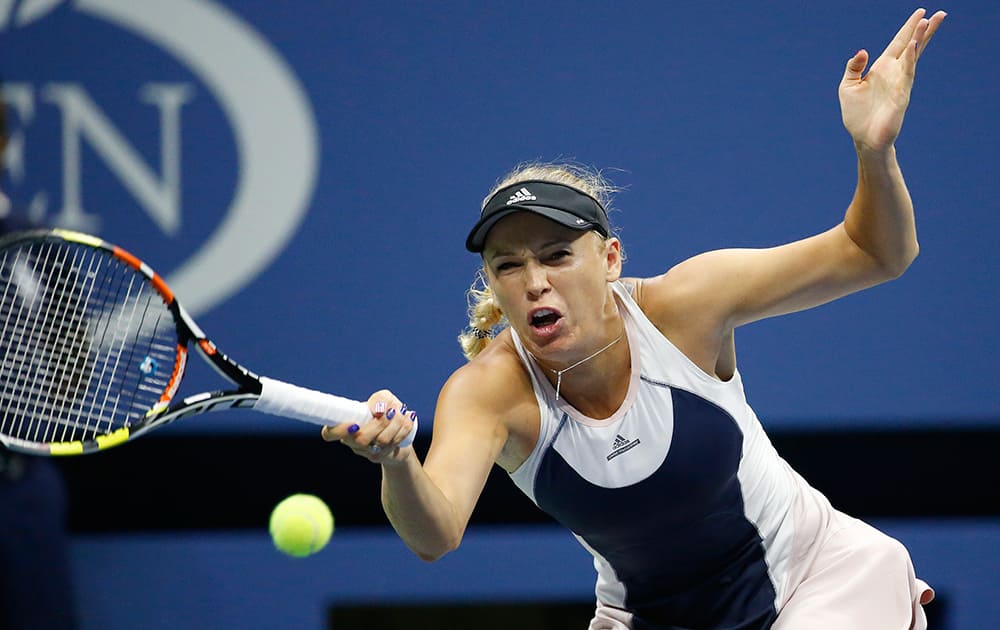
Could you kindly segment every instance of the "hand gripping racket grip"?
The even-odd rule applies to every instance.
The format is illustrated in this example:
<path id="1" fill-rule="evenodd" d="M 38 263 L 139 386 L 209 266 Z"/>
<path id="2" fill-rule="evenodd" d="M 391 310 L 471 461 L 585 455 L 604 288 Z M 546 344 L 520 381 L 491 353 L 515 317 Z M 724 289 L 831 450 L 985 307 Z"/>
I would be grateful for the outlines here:
<path id="1" fill-rule="evenodd" d="M 262 391 L 254 407 L 256 411 L 284 417 L 292 418 L 325 426 L 334 426 L 345 423 L 362 425 L 373 418 L 366 403 L 305 388 L 265 377 L 261 377 Z M 413 428 L 399 446 L 406 447 L 412 443 L 417 431 L 417 421 L 413 418 Z"/>

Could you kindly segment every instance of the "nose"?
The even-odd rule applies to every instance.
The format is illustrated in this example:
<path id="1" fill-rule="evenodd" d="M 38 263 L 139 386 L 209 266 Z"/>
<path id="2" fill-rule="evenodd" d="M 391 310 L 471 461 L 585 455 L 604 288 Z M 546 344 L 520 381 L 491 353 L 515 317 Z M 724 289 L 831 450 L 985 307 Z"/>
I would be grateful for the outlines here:
<path id="1" fill-rule="evenodd" d="M 529 299 L 536 300 L 540 298 L 551 290 L 551 287 L 546 269 L 541 265 L 533 261 L 525 265 L 526 283 L 526 289 Z"/>

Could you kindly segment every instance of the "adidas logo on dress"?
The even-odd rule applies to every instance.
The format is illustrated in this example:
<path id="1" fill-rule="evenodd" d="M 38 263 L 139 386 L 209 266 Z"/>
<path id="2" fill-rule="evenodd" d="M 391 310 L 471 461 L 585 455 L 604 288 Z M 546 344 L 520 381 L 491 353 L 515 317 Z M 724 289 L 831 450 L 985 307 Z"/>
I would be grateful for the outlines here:
<path id="1" fill-rule="evenodd" d="M 538 199 L 527 189 L 523 187 L 514 193 L 508 200 L 506 205 L 510 205 L 527 201 L 530 201 Z"/>
<path id="2" fill-rule="evenodd" d="M 607 456 L 607 460 L 609 461 L 618 456 L 637 446 L 642 442 L 638 439 L 630 440 L 618 434 L 617 434 L 613 443 L 611 453 Z"/>

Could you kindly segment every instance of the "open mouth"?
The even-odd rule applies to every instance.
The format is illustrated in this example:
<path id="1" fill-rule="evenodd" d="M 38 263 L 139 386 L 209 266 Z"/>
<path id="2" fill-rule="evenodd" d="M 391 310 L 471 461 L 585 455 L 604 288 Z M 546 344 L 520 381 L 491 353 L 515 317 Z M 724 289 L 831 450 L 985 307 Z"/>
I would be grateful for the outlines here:
<path id="1" fill-rule="evenodd" d="M 549 308 L 540 308 L 532 311 L 529 315 L 529 321 L 532 328 L 539 329 L 546 329 L 554 325 L 563 316 L 557 310 Z"/>

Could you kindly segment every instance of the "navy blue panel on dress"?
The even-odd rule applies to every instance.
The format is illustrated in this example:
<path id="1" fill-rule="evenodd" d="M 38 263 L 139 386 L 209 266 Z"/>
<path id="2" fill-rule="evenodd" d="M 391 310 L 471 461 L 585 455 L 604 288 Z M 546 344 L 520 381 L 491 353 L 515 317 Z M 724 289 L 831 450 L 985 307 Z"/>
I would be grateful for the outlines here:
<path id="1" fill-rule="evenodd" d="M 742 449 L 742 435 L 733 419 L 721 408 L 692 393 L 672 388 L 671 393 L 674 409 L 674 434 L 669 453 L 664 462 L 650 477 L 624 488 L 603 488 L 583 479 L 551 445 L 540 466 L 534 491 L 539 506 L 581 537 L 613 566 L 620 580 L 626 585 L 628 608 L 636 613 L 636 628 L 719 628 L 746 630 L 769 627 L 775 617 L 775 593 L 767 571 L 761 539 L 753 525 L 745 518 L 738 472 Z M 642 387 L 667 387 L 643 378 Z"/>

